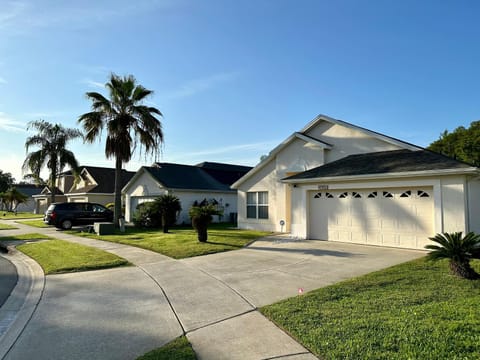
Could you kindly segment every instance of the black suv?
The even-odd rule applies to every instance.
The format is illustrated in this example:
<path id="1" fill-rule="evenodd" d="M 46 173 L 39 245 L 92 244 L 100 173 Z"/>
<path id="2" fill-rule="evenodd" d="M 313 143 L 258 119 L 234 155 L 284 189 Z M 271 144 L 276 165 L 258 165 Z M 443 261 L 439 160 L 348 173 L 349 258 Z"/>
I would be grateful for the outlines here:
<path id="1" fill-rule="evenodd" d="M 100 204 L 92 203 L 66 202 L 62 203 L 54 203 L 50 205 L 45 213 L 44 222 L 49 225 L 55 225 L 57 228 L 68 229 L 75 225 L 83 225 L 92 224 L 95 222 L 111 222 L 113 219 L 113 212 Z"/>

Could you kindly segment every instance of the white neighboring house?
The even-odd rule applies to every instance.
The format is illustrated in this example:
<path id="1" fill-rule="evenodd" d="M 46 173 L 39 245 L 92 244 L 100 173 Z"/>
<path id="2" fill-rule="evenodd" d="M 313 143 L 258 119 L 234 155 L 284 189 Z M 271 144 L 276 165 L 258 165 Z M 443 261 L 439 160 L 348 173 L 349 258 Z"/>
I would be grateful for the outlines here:
<path id="1" fill-rule="evenodd" d="M 422 249 L 431 241 L 427 238 L 441 232 L 470 231 L 480 232 L 480 169 L 424 149 L 418 146 L 323 115 L 319 115 L 300 131 L 294 133 L 277 147 L 262 161 L 231 187 L 238 190 L 238 224 L 240 228 L 282 231 L 303 239 L 315 239 L 407 248 Z"/>
<path id="2" fill-rule="evenodd" d="M 125 218 L 127 222 L 132 221 L 134 212 L 139 204 L 153 200 L 159 196 L 167 193 L 177 196 L 180 200 L 182 209 L 177 220 L 177 224 L 190 223 L 188 212 L 195 201 L 200 202 L 205 199 L 210 200 L 216 200 L 220 209 L 223 209 L 223 216 L 213 220 L 216 221 L 228 221 L 236 219 L 237 211 L 237 191 L 230 188 L 231 184 L 247 173 L 253 168 L 244 166 L 209 162 L 205 162 L 197 165 L 186 165 L 170 163 L 156 163 L 152 166 L 140 168 L 130 181 L 126 184 L 122 191 L 125 196 Z"/>

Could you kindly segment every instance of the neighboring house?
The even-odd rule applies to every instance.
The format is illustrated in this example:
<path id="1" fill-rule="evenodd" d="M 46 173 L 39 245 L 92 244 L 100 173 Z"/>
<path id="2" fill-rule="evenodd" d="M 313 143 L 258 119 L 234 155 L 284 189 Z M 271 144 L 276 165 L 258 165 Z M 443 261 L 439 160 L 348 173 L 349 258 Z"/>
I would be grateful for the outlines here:
<path id="1" fill-rule="evenodd" d="M 42 191 L 43 187 L 37 185 L 31 184 L 16 184 L 12 186 L 14 187 L 20 192 L 24 194 L 28 197 L 27 201 L 18 205 L 15 210 L 18 212 L 34 212 L 35 208 L 35 202 L 33 196 L 38 194 Z"/>
<path id="2" fill-rule="evenodd" d="M 293 237 L 421 249 L 429 242 L 428 238 L 439 232 L 466 231 L 480 232 L 480 169 L 424 149 L 409 143 L 356 126 L 343 121 L 320 115 L 299 132 L 294 133 L 277 147 L 261 162 L 231 187 L 238 190 L 238 225 L 242 228 L 289 232 Z"/>
<path id="3" fill-rule="evenodd" d="M 209 200 L 215 200 L 223 211 L 223 215 L 220 219 L 216 218 L 215 221 L 223 220 L 228 221 L 235 217 L 237 212 L 237 192 L 231 189 L 230 185 L 248 172 L 252 167 L 209 162 L 205 162 L 197 165 L 187 165 L 168 163 L 156 163 L 152 166 L 140 168 L 132 179 L 124 188 L 122 192 L 125 196 L 126 207 L 125 212 L 126 221 L 132 221 L 133 214 L 139 204 L 153 200 L 163 194 L 172 194 L 180 198 L 182 209 L 176 223 L 190 223 L 188 212 L 195 201 L 200 202 L 205 199 Z"/>
<path id="4" fill-rule="evenodd" d="M 88 166 L 81 166 L 77 179 L 70 170 L 60 174 L 57 180 L 55 202 L 92 202 L 104 205 L 114 201 L 114 195 L 115 169 L 111 168 Z M 36 204 L 36 213 L 44 213 L 51 202 L 51 190 L 46 186 L 39 195 L 34 196 Z M 135 173 L 130 171 L 122 170 L 122 187 L 132 178 Z"/>

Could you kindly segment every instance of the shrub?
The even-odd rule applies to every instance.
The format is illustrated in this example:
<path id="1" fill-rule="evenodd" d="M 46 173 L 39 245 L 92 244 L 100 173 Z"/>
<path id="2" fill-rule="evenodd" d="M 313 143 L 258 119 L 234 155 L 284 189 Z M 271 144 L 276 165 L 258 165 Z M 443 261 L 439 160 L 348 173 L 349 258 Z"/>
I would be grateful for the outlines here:
<path id="1" fill-rule="evenodd" d="M 192 206 L 189 211 L 189 215 L 192 221 L 192 226 L 197 231 L 198 241 L 203 242 L 207 242 L 208 238 L 208 234 L 207 229 L 213 218 L 213 215 L 221 215 L 221 212 L 217 210 L 216 206 L 212 204 L 208 204 L 203 206 Z"/>
<path id="2" fill-rule="evenodd" d="M 431 250 L 427 257 L 432 260 L 445 259 L 445 258 L 450 260 L 450 269 L 452 273 L 460 277 L 468 279 L 478 279 L 480 276 L 470 265 L 470 260 L 478 255 L 480 250 L 480 235 L 477 235 L 471 232 L 462 237 L 462 232 L 457 232 L 453 233 L 445 233 L 439 234 L 429 239 L 440 245 L 426 245 L 425 248 Z"/>
<path id="3" fill-rule="evenodd" d="M 132 219 L 135 226 L 138 227 L 156 228 L 161 226 L 161 212 L 157 204 L 154 200 L 153 202 L 146 202 L 138 205 Z"/>
<path id="4" fill-rule="evenodd" d="M 175 224 L 178 215 L 181 210 L 181 203 L 178 197 L 170 194 L 165 194 L 158 197 L 155 201 L 156 205 L 160 211 L 163 230 L 164 233 L 168 233 L 169 227 Z"/>

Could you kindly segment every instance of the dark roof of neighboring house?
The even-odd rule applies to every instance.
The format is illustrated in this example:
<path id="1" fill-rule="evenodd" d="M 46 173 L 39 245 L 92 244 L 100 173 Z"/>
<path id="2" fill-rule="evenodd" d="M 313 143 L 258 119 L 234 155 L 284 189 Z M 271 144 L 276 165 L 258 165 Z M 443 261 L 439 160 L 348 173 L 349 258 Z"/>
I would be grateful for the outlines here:
<path id="1" fill-rule="evenodd" d="M 12 187 L 14 187 L 20 192 L 30 197 L 30 196 L 37 195 L 41 193 L 44 187 L 44 186 L 32 184 L 16 184 Z"/>
<path id="2" fill-rule="evenodd" d="M 377 152 L 352 155 L 286 178 L 288 180 L 346 176 L 393 173 L 435 170 L 456 169 L 460 169 L 471 168 L 472 166 L 437 153 L 426 150 L 413 151 L 409 150 L 396 150 L 392 151 Z"/>
<path id="3" fill-rule="evenodd" d="M 252 167 L 239 165 L 226 164 L 222 163 L 208 162 L 203 162 L 195 166 L 202 168 L 205 171 L 211 176 L 221 183 L 227 185 L 231 185 L 243 176 L 252 169 Z"/>
<path id="4" fill-rule="evenodd" d="M 115 168 L 110 168 L 87 166 L 81 166 L 80 169 L 85 169 L 93 178 L 98 185 L 88 185 L 82 188 L 76 189 L 72 191 L 68 192 L 69 194 L 82 193 L 94 192 L 95 193 L 105 193 L 109 194 L 114 193 L 115 179 Z M 131 178 L 135 175 L 135 172 L 127 171 L 122 169 L 122 188 L 126 185 Z"/>
<path id="5" fill-rule="evenodd" d="M 229 182 L 231 177 L 240 177 L 246 172 L 243 166 L 214 163 L 204 163 L 197 165 L 187 165 L 168 163 L 157 163 L 153 166 L 149 167 L 142 167 L 149 173 L 160 183 L 167 188 L 178 189 L 193 189 L 204 190 L 227 191 L 231 191 Z M 245 171 L 241 176 L 237 173 Z"/>

